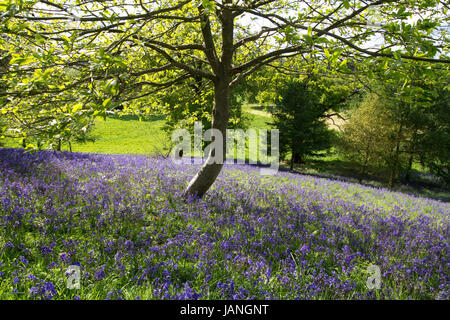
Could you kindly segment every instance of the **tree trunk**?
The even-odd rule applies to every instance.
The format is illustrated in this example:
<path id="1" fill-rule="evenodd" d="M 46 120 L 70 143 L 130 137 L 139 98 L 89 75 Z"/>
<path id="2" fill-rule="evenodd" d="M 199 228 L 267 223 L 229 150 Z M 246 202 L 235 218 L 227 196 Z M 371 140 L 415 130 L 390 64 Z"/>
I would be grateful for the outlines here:
<path id="1" fill-rule="evenodd" d="M 233 2 L 230 0 L 223 0 L 224 7 L 221 12 L 220 17 L 222 25 L 222 55 L 220 60 L 216 58 L 213 40 L 208 19 L 202 19 L 204 24 L 202 31 L 206 46 L 208 49 L 206 53 L 215 73 L 214 86 L 214 103 L 212 115 L 212 129 L 216 129 L 220 131 L 223 139 L 222 148 L 222 159 L 218 159 L 218 156 L 213 148 L 210 149 L 207 159 L 201 169 L 191 180 L 184 194 L 185 197 L 192 196 L 202 197 L 208 190 L 214 182 L 219 174 L 222 168 L 226 158 L 226 133 L 229 117 L 230 100 L 231 96 L 232 65 L 234 50 L 234 21 L 235 17 L 229 7 Z M 215 158 L 218 162 L 210 163 L 211 158 Z"/>
<path id="2" fill-rule="evenodd" d="M 367 168 L 369 160 L 370 154 L 370 140 L 368 140 L 367 143 L 364 156 L 364 161 L 360 175 L 359 180 L 358 178 L 359 183 L 362 183 L 362 181 L 366 173 Z"/>
<path id="3" fill-rule="evenodd" d="M 361 183 L 362 183 L 362 181 L 366 173 L 367 167 L 367 158 L 366 158 L 364 163 L 360 172 L 360 177 L 359 175 L 358 182 Z"/>
<path id="4" fill-rule="evenodd" d="M 226 133 L 229 117 L 229 111 L 231 90 L 229 85 L 229 81 L 220 79 L 222 80 L 217 80 L 214 86 L 215 92 L 215 96 L 212 119 L 212 128 L 217 129 L 222 133 L 223 141 L 223 148 L 222 152 L 223 158 L 221 163 L 209 163 L 210 159 L 215 156 L 215 150 L 211 149 L 208 155 L 208 157 L 201 169 L 191 180 L 185 192 L 184 197 L 193 196 L 202 197 L 208 190 L 214 182 L 222 169 L 226 156 Z"/>
<path id="5" fill-rule="evenodd" d="M 294 139 L 292 139 L 291 144 L 291 157 L 290 166 L 290 170 L 293 171 L 295 159 L 294 143 Z"/>
<path id="6" fill-rule="evenodd" d="M 405 177 L 405 183 L 409 183 L 410 181 L 410 174 L 412 169 L 413 159 L 413 154 L 411 154 L 409 158 L 408 165 Z"/>
<path id="7" fill-rule="evenodd" d="M 395 180 L 397 176 L 399 164 L 399 156 L 400 150 L 401 136 L 403 128 L 403 122 L 400 122 L 399 129 L 397 133 L 396 140 L 396 144 L 394 158 L 394 162 L 391 171 L 389 179 L 389 187 L 393 189 L 395 182 Z"/>
<path id="8" fill-rule="evenodd" d="M 417 126 L 415 126 L 413 136 L 411 141 L 410 154 L 408 165 L 405 177 L 405 182 L 408 183 L 410 182 L 410 176 L 414 159 L 414 155 L 416 152 L 416 145 L 417 133 L 418 131 Z"/>

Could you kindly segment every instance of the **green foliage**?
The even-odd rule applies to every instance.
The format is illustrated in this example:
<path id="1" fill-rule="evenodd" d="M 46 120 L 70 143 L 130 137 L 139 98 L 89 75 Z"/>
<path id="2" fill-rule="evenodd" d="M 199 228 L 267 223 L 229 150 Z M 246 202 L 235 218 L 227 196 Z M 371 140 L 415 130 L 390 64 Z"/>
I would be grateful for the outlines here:
<path id="1" fill-rule="evenodd" d="M 233 84 L 233 91 L 240 90 L 236 84 L 266 65 L 278 66 L 276 77 L 261 75 L 266 80 L 254 79 L 257 85 L 282 83 L 283 72 L 317 73 L 317 69 L 326 68 L 333 78 L 337 72 L 352 74 L 372 71 L 364 68 L 369 56 L 377 58 L 381 69 L 390 59 L 401 65 L 406 58 L 433 60 L 438 54 L 442 61 L 446 59 L 448 48 L 443 19 L 448 9 L 437 0 L 400 2 L 380 1 L 381 9 L 364 1 L 318 1 L 305 6 L 303 1 L 238 2 L 231 2 L 224 6 L 208 0 L 179 2 L 175 1 L 149 2 L 119 0 L 106 4 L 102 1 L 76 1 L 67 9 L 66 1 L 58 0 L 42 4 L 35 1 L 9 0 L 0 2 L 2 17 L 0 23 L 0 50 L 7 52 L 9 58 L 7 72 L 1 71 L 1 80 L 8 85 L 8 100 L 2 100 L 1 111 L 8 119 L 7 129 L 9 135 L 18 139 L 28 136 L 40 136 L 44 140 L 51 140 L 62 134 L 69 138 L 77 136 L 84 127 L 73 123 L 102 116 L 122 104 L 124 111 L 149 114 L 158 109 L 166 112 L 172 125 L 189 124 L 196 118 L 206 123 L 210 117 L 212 84 L 219 78 Z M 245 14 L 250 19 L 275 20 L 273 29 L 249 27 L 248 20 L 240 17 Z M 363 44 L 377 36 L 383 40 L 383 46 L 380 50 L 368 52 Z M 239 107 L 232 108 L 231 126 L 240 122 Z M 190 92 L 200 76 L 203 80 L 202 94 Z M 260 98 L 275 98 L 268 89 L 253 93 Z M 236 17 L 233 22 L 234 28 L 225 28 L 225 17 Z M 374 21 L 383 23 L 377 28 L 368 27 L 368 23 Z M 166 97 L 170 102 L 161 104 L 161 97 Z M 61 133 L 70 129 L 71 134 Z"/>
<path id="2" fill-rule="evenodd" d="M 449 107 L 448 92 L 448 79 L 449 71 L 448 66 L 439 65 L 434 66 L 421 62 L 416 62 L 408 64 L 393 62 L 387 65 L 387 69 L 383 71 L 377 71 L 376 81 L 374 85 L 379 94 L 384 96 L 386 113 L 388 112 L 395 129 L 391 136 L 395 146 L 393 151 L 386 155 L 386 164 L 390 171 L 389 183 L 391 187 L 399 177 L 400 169 L 404 168 L 406 172 L 404 180 L 409 182 L 409 174 L 415 162 L 419 162 L 424 166 L 448 181 L 448 154 L 447 149 L 448 144 L 449 128 L 447 124 Z"/>
<path id="3" fill-rule="evenodd" d="M 450 102 L 447 85 L 444 79 L 449 72 L 445 69 L 430 70 L 428 64 L 414 63 L 415 64 L 388 66 L 389 75 L 384 72 L 379 73 L 378 80 L 371 83 L 371 87 L 376 93 L 366 95 L 365 99 L 352 114 L 350 121 L 346 123 L 340 141 L 340 150 L 346 158 L 354 161 L 359 164 L 361 174 L 369 173 L 372 168 L 386 168 L 385 178 L 392 187 L 401 176 L 402 168 L 405 173 L 403 177 L 405 182 L 409 182 L 410 173 L 415 163 L 419 162 L 425 167 L 448 183 L 449 151 L 450 132 L 448 115 Z"/>
<path id="4" fill-rule="evenodd" d="M 144 3 L 140 1 L 75 1 L 67 11 L 67 1 L 55 0 L 47 4 L 34 1 L 0 1 L 1 14 L 0 29 L 0 87 L 9 89 L 0 93 L 0 135 L 24 142 L 27 148 L 57 148 L 72 141 L 88 141 L 93 120 L 99 116 L 105 119 L 111 113 L 145 115 L 164 114 L 167 118 L 167 128 L 171 130 L 178 127 L 191 128 L 195 120 L 200 120 L 206 129 L 210 127 L 215 83 L 225 82 L 232 87 L 229 127 L 245 127 L 248 122 L 240 107 L 245 100 L 272 103 L 278 99 L 277 88 L 282 87 L 292 77 L 301 78 L 311 75 L 320 75 L 320 81 L 311 81 L 308 85 L 313 93 L 317 111 L 309 103 L 301 116 L 307 120 L 298 127 L 304 129 L 282 133 L 283 140 L 292 132 L 300 142 L 298 152 L 308 154 L 325 147 L 328 134 L 319 120 L 313 121 L 308 118 L 323 117 L 327 110 L 342 111 L 347 96 L 366 82 L 382 73 L 387 87 L 393 84 L 402 100 L 417 105 L 414 95 L 424 96 L 417 85 L 409 86 L 410 79 L 393 70 L 408 64 L 406 59 L 433 61 L 437 58 L 448 63 L 448 36 L 443 27 L 448 9 L 437 0 L 400 2 L 394 1 L 380 1 L 380 8 L 364 1 L 313 1 L 307 7 L 301 0 L 258 2 L 231 2 L 224 6 L 210 0 L 192 1 L 167 1 Z M 411 131 L 410 117 L 405 115 L 400 153 L 418 153 L 419 141 L 423 141 L 423 150 L 431 148 L 431 136 L 426 139 L 413 132 L 423 133 L 426 127 L 433 132 L 444 132 L 446 128 L 433 130 L 433 124 L 420 124 L 421 129 Z M 437 160 L 436 155 L 422 158 L 431 167 L 445 167 L 445 157 Z M 376 37 L 382 46 L 374 51 L 362 49 Z M 272 20 L 273 30 L 267 29 L 266 23 L 250 24 L 248 19 Z M 435 71 L 422 68 L 421 73 L 427 76 Z M 318 136 L 314 142 L 306 142 L 310 136 Z M 399 163 L 397 155 L 392 161 L 395 168 Z M 368 26 L 370 22 L 381 23 L 378 27 Z M 226 23 L 229 16 L 237 18 Z"/>
<path id="5" fill-rule="evenodd" d="M 328 108 L 319 102 L 317 93 L 308 87 L 307 81 L 300 82 L 296 81 L 292 81 L 283 88 L 279 90 L 279 97 L 276 101 L 276 107 L 270 109 L 273 115 L 275 127 L 280 130 L 280 153 L 284 159 L 288 152 L 291 152 L 291 164 L 295 163 L 302 162 L 306 155 L 312 155 L 321 150 L 327 150 L 330 146 L 331 134 L 322 118 Z"/>
<path id="6" fill-rule="evenodd" d="M 165 129 L 169 132 L 177 128 L 184 128 L 189 130 L 193 130 L 194 124 L 197 120 L 201 122 L 205 131 L 211 127 L 212 113 L 214 102 L 214 91 L 210 84 L 199 78 L 195 80 L 188 80 L 184 86 L 176 86 L 172 92 L 165 92 L 158 95 L 160 104 L 164 106 L 162 110 L 166 117 L 166 125 Z M 249 120 L 242 111 L 243 98 L 242 97 L 243 91 L 245 90 L 243 86 L 239 86 L 233 92 L 231 98 L 229 128 L 245 128 L 248 124 Z"/>
<path id="7" fill-rule="evenodd" d="M 356 163 L 359 167 L 361 178 L 366 174 L 369 173 L 371 168 L 375 168 L 384 165 L 386 161 L 386 157 L 390 155 L 394 147 L 394 143 L 392 138 L 395 134 L 395 129 L 393 121 L 386 109 L 385 101 L 378 95 L 373 93 L 367 95 L 359 107 L 353 111 L 350 118 L 343 126 L 343 131 L 340 136 L 338 147 L 344 157 Z"/>
<path id="8" fill-rule="evenodd" d="M 420 152 L 419 157 L 420 161 L 429 168 L 431 172 L 443 178 L 447 185 L 450 184 L 450 90 L 447 88 L 437 87 L 435 90 L 436 95 L 434 101 L 429 109 L 421 116 L 425 118 L 425 125 L 421 136 L 418 143 Z"/>

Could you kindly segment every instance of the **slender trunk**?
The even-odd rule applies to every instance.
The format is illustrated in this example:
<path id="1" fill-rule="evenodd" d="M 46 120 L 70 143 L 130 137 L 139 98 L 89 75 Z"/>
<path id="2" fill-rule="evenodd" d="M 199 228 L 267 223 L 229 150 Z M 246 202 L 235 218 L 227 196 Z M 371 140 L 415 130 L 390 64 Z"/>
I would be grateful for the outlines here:
<path id="1" fill-rule="evenodd" d="M 72 152 L 72 148 L 71 141 L 69 141 L 69 151 Z"/>
<path id="2" fill-rule="evenodd" d="M 302 164 L 304 163 L 303 157 L 298 153 L 295 153 L 295 157 L 294 159 L 295 163 Z"/>
<path id="3" fill-rule="evenodd" d="M 412 168 L 412 166 L 414 158 L 414 153 L 415 155 L 416 151 L 415 145 L 416 147 L 417 131 L 418 131 L 417 127 L 415 127 L 411 143 L 410 154 L 408 165 L 405 177 L 405 182 L 410 182 L 410 176 Z"/>
<path id="4" fill-rule="evenodd" d="M 370 140 L 368 140 L 365 151 L 364 160 L 364 161 L 361 172 L 360 173 L 359 182 L 361 183 L 366 173 L 367 168 L 369 160 L 370 152 Z"/>
<path id="5" fill-rule="evenodd" d="M 366 173 L 368 158 L 366 158 L 362 167 L 362 169 L 360 173 L 359 180 L 358 178 L 359 183 L 362 183 L 362 181 Z"/>
<path id="6" fill-rule="evenodd" d="M 405 177 L 405 182 L 409 182 L 410 180 L 410 173 L 412 169 L 413 159 L 413 154 L 411 154 L 409 158 L 408 165 Z"/>
<path id="7" fill-rule="evenodd" d="M 295 159 L 294 143 L 294 139 L 292 139 L 291 144 L 291 157 L 290 166 L 290 170 L 293 171 Z"/>
<path id="8" fill-rule="evenodd" d="M 58 139 L 57 151 L 61 151 L 61 139 Z"/>
<path id="9" fill-rule="evenodd" d="M 214 182 L 222 169 L 226 156 L 226 133 L 229 117 L 229 111 L 231 90 L 228 81 L 218 80 L 215 85 L 215 98 L 212 119 L 212 128 L 221 131 L 223 138 L 223 148 L 222 152 L 223 158 L 221 163 L 209 163 L 210 159 L 215 156 L 215 150 L 211 149 L 207 159 L 201 169 L 193 178 L 190 182 L 185 192 L 185 197 L 192 196 L 202 197 L 208 190 Z"/>
<path id="10" fill-rule="evenodd" d="M 396 142 L 394 158 L 394 162 L 392 167 L 389 179 L 389 186 L 390 188 L 394 187 L 395 181 L 397 175 L 399 163 L 399 157 L 400 147 L 401 137 L 403 126 L 403 122 L 401 122 L 399 126 L 399 130 L 398 130 L 396 138 Z"/>

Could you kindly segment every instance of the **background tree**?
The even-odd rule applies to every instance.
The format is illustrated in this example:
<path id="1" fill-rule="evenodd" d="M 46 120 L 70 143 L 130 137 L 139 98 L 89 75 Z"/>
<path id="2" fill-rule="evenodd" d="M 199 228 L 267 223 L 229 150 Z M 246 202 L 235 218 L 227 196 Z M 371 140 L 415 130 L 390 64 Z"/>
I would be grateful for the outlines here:
<path id="1" fill-rule="evenodd" d="M 7 72 L 7 71 L 9 67 L 9 62 L 11 58 L 9 54 L 6 50 L 0 50 L 0 72 Z M 0 106 L 4 106 L 7 102 L 6 94 L 5 94 L 7 90 L 7 82 L 0 79 Z M 4 134 L 9 125 L 6 121 L 5 117 L 0 115 L 0 146 L 4 145 L 3 144 L 2 141 L 4 138 Z"/>
<path id="2" fill-rule="evenodd" d="M 392 138 L 395 134 L 395 127 L 391 115 L 387 112 L 384 99 L 380 95 L 373 93 L 368 93 L 360 106 L 353 110 L 350 118 L 343 126 L 343 131 L 340 135 L 338 147 L 341 153 L 347 158 L 359 166 L 359 179 L 360 181 L 369 173 L 374 173 L 370 170 L 384 165 L 387 157 L 395 147 L 394 142 Z"/>
<path id="3" fill-rule="evenodd" d="M 425 127 L 422 135 L 419 136 L 417 150 L 420 150 L 418 157 L 421 163 L 430 169 L 430 171 L 440 177 L 449 185 L 450 183 L 450 92 L 448 84 L 444 87 L 441 83 L 441 86 L 436 86 L 434 90 L 435 94 L 435 99 L 431 106 L 424 115 L 426 117 L 425 122 Z"/>
<path id="4" fill-rule="evenodd" d="M 448 63 L 444 50 L 446 39 L 431 32 L 437 30 L 447 9 L 446 5 L 437 0 L 421 1 L 346 1 L 322 0 L 308 1 L 256 0 L 252 1 L 234 0 L 178 0 L 156 2 L 128 1 L 75 1 L 68 6 L 65 1 L 55 0 L 36 1 L 1 0 L 1 32 L 9 39 L 2 38 L 0 48 L 12 53 L 11 68 L 2 76 L 10 83 L 10 90 L 5 94 L 10 98 L 1 111 L 19 118 L 17 128 L 23 135 L 34 126 L 39 126 L 43 132 L 55 134 L 48 126 L 54 121 L 65 121 L 70 117 L 94 116 L 123 104 L 124 109 L 144 106 L 139 101 L 190 78 L 201 77 L 212 84 L 214 91 L 214 102 L 211 113 L 211 127 L 219 130 L 225 136 L 229 121 L 232 90 L 245 78 L 263 66 L 280 59 L 286 59 L 299 55 L 309 55 L 328 52 L 338 60 L 341 55 L 350 57 L 359 56 L 361 61 L 369 57 L 393 58 Z M 203 195 L 216 179 L 223 165 L 207 161 L 187 186 L 186 195 Z M 370 50 L 363 44 L 377 36 L 381 37 L 383 46 Z M 377 10 L 385 22 L 381 27 L 368 24 Z M 66 72 L 68 67 L 76 71 L 76 81 Z M 405 22 L 411 16 L 417 17 L 416 22 Z M 410 41 L 403 41 L 402 35 L 407 35 Z M 208 160 L 216 151 L 211 149 Z M 442 55 L 436 58 L 438 49 Z M 425 27 L 415 29 L 418 24 Z"/>
<path id="5" fill-rule="evenodd" d="M 404 177 L 405 181 L 409 181 L 413 163 L 424 157 L 427 152 L 432 151 L 420 142 L 429 141 L 428 135 L 439 141 L 446 142 L 445 126 L 440 126 L 435 113 L 440 113 L 441 107 L 437 107 L 446 101 L 444 88 L 448 85 L 448 68 L 443 68 L 439 66 L 431 67 L 428 63 L 419 62 L 405 63 L 398 61 L 393 61 L 382 71 L 378 71 L 374 88 L 379 94 L 384 96 L 384 108 L 389 115 L 391 123 L 395 126 L 395 130 L 391 134 L 391 138 L 394 144 L 393 150 L 386 154 L 386 165 L 390 169 L 389 180 L 389 186 L 393 187 L 403 168 L 405 173 Z"/>
<path id="6" fill-rule="evenodd" d="M 276 101 L 276 106 L 270 109 L 274 119 L 273 123 L 280 132 L 280 153 L 284 159 L 289 151 L 291 154 L 290 165 L 291 171 L 295 163 L 302 163 L 307 155 L 315 155 L 317 151 L 325 150 L 329 148 L 331 144 L 331 131 L 328 129 L 323 117 L 328 108 L 319 102 L 317 93 L 312 90 L 308 85 L 308 80 L 301 81 L 292 81 L 284 88 L 277 91 L 279 97 Z"/>

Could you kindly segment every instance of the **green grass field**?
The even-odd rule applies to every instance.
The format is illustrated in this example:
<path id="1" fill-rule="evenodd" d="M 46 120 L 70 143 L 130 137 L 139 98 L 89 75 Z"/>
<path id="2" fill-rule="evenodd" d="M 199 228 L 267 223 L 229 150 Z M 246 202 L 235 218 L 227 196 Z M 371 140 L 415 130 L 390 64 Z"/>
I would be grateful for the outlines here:
<path id="1" fill-rule="evenodd" d="M 136 116 L 126 116 L 121 118 L 115 117 L 110 117 L 105 120 L 101 118 L 96 119 L 95 126 L 92 134 L 95 139 L 95 142 L 79 143 L 72 144 L 73 151 L 79 152 L 114 154 L 153 154 L 167 150 L 169 143 L 169 138 L 167 134 L 163 129 L 165 122 L 164 116 L 155 116 L 149 119 L 140 119 Z"/>
<path id="2" fill-rule="evenodd" d="M 160 116 L 156 116 L 146 120 L 139 121 L 138 116 L 126 116 L 121 118 L 115 117 L 109 117 L 105 120 L 99 117 L 95 120 L 95 124 L 91 136 L 96 141 L 83 143 L 72 142 L 72 151 L 77 152 L 93 153 L 116 154 L 153 154 L 167 147 L 169 140 L 166 133 L 163 129 L 165 122 L 164 118 Z M 11 139 L 4 139 L 4 146 L 18 148 L 23 146 L 16 141 Z M 69 146 L 63 143 L 62 150 L 69 150 Z"/>
<path id="3" fill-rule="evenodd" d="M 95 140 L 94 142 L 78 143 L 72 142 L 72 151 L 77 152 L 111 154 L 161 154 L 167 152 L 170 147 L 170 138 L 167 132 L 163 130 L 165 123 L 165 116 L 153 116 L 148 119 L 141 119 L 140 121 L 138 116 L 131 116 L 113 117 L 109 117 L 105 120 L 100 117 L 95 120 L 95 124 L 92 135 Z M 259 111 L 256 107 L 244 107 L 243 110 L 249 119 L 249 128 L 260 129 L 270 129 L 270 125 L 266 124 L 270 120 L 269 115 Z M 17 141 L 11 140 L 5 140 L 5 147 L 22 147 Z M 69 150 L 69 145 L 63 145 L 62 150 Z"/>

